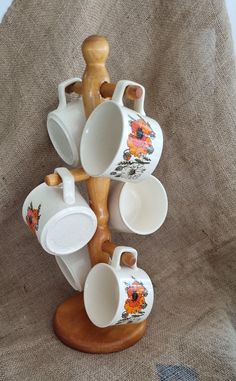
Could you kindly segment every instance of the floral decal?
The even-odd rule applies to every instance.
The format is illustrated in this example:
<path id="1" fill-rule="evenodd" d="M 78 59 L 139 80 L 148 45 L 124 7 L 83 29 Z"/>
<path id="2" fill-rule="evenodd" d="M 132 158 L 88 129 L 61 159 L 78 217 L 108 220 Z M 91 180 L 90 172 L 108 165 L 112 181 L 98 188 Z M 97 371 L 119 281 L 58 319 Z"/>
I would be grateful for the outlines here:
<path id="1" fill-rule="evenodd" d="M 39 208 L 33 208 L 33 205 L 31 201 L 29 208 L 28 206 L 27 210 L 26 221 L 28 226 L 33 233 L 34 233 L 37 231 L 38 231 L 39 224 L 39 220 L 41 216 L 40 214 L 41 204 L 37 207 Z"/>
<path id="2" fill-rule="evenodd" d="M 146 169 L 146 165 L 150 163 L 151 159 L 148 157 L 154 152 L 154 148 L 152 144 L 152 141 L 156 136 L 149 123 L 144 120 L 140 114 L 138 118 L 140 119 L 136 120 L 129 115 L 129 123 L 131 130 L 131 132 L 128 137 L 127 144 L 128 148 L 123 152 L 123 157 L 124 161 L 119 162 L 114 170 L 109 174 L 118 178 L 121 177 L 131 179 L 136 179 L 141 176 Z"/>
<path id="3" fill-rule="evenodd" d="M 139 321 L 144 314 L 145 313 L 144 309 L 148 306 L 147 305 L 145 298 L 148 294 L 147 290 L 144 286 L 142 282 L 137 281 L 134 277 L 132 277 L 134 281 L 130 284 L 125 282 L 126 287 L 125 289 L 127 293 L 127 298 L 124 305 L 124 312 L 122 313 L 122 317 L 117 323 L 117 324 L 121 324 L 125 322 L 131 323 L 134 321 Z"/>

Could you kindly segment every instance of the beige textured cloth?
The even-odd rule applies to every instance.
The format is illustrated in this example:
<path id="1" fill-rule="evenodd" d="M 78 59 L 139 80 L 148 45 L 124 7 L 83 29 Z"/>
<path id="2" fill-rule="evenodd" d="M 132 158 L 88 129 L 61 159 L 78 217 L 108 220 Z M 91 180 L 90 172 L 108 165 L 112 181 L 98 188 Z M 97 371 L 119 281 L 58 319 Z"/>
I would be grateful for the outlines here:
<path id="1" fill-rule="evenodd" d="M 111 381 L 115 380 L 208 381 L 236 380 L 236 277 L 235 240 L 236 216 L 235 177 L 236 142 L 236 75 L 228 17 L 223 0 L 154 0 L 146 1 L 89 0 L 85 1 L 65 0 L 15 0 L 0 27 L 0 95 L 0 173 L 1 267 L 0 292 L 1 298 L 0 349 L 1 353 L 0 380 L 96 380 Z M 147 332 L 140 342 L 125 351 L 108 355 L 94 355 L 77 352 L 63 345 L 54 335 L 51 322 L 56 306 L 73 293 L 57 266 L 54 258 L 43 251 L 24 225 L 21 215 L 21 206 L 27 194 L 61 163 L 50 142 L 46 130 L 46 116 L 57 104 L 56 88 L 59 82 L 73 76 L 81 76 L 84 68 L 80 47 L 86 36 L 97 33 L 107 36 L 111 49 L 107 65 L 112 80 L 129 79 L 142 83 L 147 91 L 145 106 L 147 114 L 158 120 L 164 132 L 164 150 L 161 161 L 155 173 L 165 186 L 169 199 L 169 212 L 164 226 L 152 236 L 142 237 L 136 235 L 116 234 L 113 239 L 120 244 L 133 245 L 140 253 L 139 264 L 151 275 L 155 288 L 155 301 Z"/>

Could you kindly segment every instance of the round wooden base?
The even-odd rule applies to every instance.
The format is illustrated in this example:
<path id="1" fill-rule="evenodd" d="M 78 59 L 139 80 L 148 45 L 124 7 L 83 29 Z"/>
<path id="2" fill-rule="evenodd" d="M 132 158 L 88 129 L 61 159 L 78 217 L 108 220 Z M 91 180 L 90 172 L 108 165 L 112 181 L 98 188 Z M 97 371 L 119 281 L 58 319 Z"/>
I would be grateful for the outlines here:
<path id="1" fill-rule="evenodd" d="M 98 328 L 88 319 L 84 306 L 83 297 L 83 293 L 77 293 L 58 306 L 53 319 L 53 328 L 58 338 L 66 345 L 80 351 L 90 353 L 109 353 L 119 351 L 127 348 L 133 345 L 142 338 L 146 329 L 147 321 L 136 324 L 117 325 L 105 328 Z"/>

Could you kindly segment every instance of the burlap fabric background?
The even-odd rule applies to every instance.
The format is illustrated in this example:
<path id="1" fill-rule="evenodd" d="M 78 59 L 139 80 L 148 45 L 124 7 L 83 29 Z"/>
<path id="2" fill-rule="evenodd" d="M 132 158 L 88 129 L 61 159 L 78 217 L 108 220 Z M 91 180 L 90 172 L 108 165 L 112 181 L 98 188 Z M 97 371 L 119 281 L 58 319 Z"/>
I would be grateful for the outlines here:
<path id="1" fill-rule="evenodd" d="M 46 1 L 16 0 L 1 25 L 0 42 L 0 95 L 0 143 L 1 163 L 0 167 L 1 271 L 0 289 L 1 301 L 1 355 L 0 376 L 1 380 L 175 380 L 236 380 L 236 301 L 235 216 L 236 207 L 235 186 L 236 88 L 234 58 L 228 20 L 224 4 L 221 0 L 193 0 L 111 1 L 99 0 L 89 1 L 61 0 Z M 146 112 L 158 120 L 163 129 L 165 140 L 163 156 L 155 174 L 163 183 L 169 195 L 169 214 L 164 226 L 155 234 L 148 237 L 120 234 L 115 236 L 116 242 L 135 246 L 140 252 L 139 264 L 151 275 L 155 288 L 155 303 L 146 335 L 137 345 L 123 352 L 107 355 L 92 355 L 78 352 L 64 346 L 54 335 L 50 321 L 57 305 L 73 293 L 57 266 L 54 258 L 44 252 L 25 226 L 21 216 L 21 206 L 28 192 L 43 180 L 44 175 L 50 173 L 61 163 L 50 143 L 46 130 L 46 116 L 57 104 L 56 86 L 59 82 L 75 75 L 82 75 L 84 67 L 80 46 L 85 37 L 95 33 L 107 36 L 111 47 L 107 66 L 113 81 L 124 78 L 141 82 L 147 89 Z"/>

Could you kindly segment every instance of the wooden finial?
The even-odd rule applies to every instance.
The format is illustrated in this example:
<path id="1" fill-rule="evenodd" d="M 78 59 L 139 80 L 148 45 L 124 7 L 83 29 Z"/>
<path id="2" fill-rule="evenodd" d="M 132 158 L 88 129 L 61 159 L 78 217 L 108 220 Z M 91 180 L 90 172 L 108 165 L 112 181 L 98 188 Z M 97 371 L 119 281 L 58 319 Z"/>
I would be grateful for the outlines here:
<path id="1" fill-rule="evenodd" d="M 101 64 L 105 65 L 109 52 L 109 45 L 107 40 L 105 37 L 96 35 L 92 35 L 85 39 L 82 45 L 82 51 L 84 59 L 87 65 L 91 65 L 93 64 L 97 65 Z"/>
<path id="2" fill-rule="evenodd" d="M 85 80 L 87 81 L 87 75 L 89 78 L 89 86 L 91 85 L 94 78 L 94 87 L 89 89 L 94 94 L 94 90 L 96 89 L 98 99 L 100 104 L 101 100 L 101 97 L 105 98 L 112 97 L 116 84 L 109 83 L 109 76 L 105 66 L 106 61 L 108 57 L 109 51 L 109 46 L 108 42 L 105 37 L 101 36 L 93 35 L 84 40 L 82 47 L 82 51 L 84 59 L 87 65 L 83 78 L 83 82 L 77 82 L 67 87 L 66 91 L 69 93 L 74 91 L 82 95 L 86 95 L 84 100 L 86 104 L 85 108 L 88 108 L 87 104 L 88 104 L 87 96 L 89 92 L 86 85 Z M 128 99 L 133 100 L 140 98 L 142 95 L 142 89 L 137 86 L 128 86 L 125 92 L 125 95 Z M 91 111 L 90 107 L 88 112 L 92 112 Z M 99 87 L 97 86 L 99 83 Z M 104 79 L 107 78 L 108 80 Z"/>
<path id="3" fill-rule="evenodd" d="M 109 46 L 107 41 L 105 37 L 99 36 L 90 36 L 83 42 L 82 47 L 82 51 L 86 64 L 86 68 L 83 76 L 82 87 L 82 93 L 86 117 L 88 118 L 90 114 L 94 109 L 97 105 L 104 101 L 100 92 L 100 88 L 103 82 L 110 82 L 110 78 L 105 66 L 105 63 L 109 53 Z"/>

